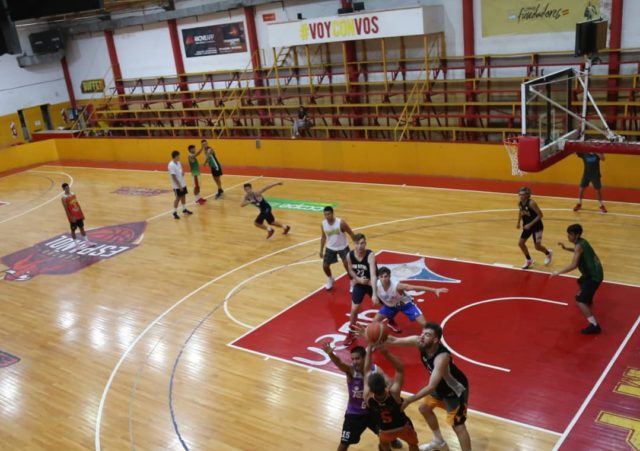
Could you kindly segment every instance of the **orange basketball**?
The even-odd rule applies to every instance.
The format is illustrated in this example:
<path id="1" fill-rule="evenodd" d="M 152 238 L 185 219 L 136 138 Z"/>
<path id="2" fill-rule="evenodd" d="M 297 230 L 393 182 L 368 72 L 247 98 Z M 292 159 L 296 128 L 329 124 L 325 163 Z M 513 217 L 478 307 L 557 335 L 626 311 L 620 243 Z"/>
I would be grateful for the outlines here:
<path id="1" fill-rule="evenodd" d="M 374 321 L 367 326 L 365 332 L 365 337 L 370 344 L 377 345 L 384 343 L 387 339 L 388 335 L 388 331 L 382 322 Z"/>

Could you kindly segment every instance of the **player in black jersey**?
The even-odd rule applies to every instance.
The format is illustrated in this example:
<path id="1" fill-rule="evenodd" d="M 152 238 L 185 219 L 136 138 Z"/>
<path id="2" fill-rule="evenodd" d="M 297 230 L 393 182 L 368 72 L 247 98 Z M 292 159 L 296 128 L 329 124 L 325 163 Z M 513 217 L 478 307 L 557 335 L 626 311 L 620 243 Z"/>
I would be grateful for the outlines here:
<path id="1" fill-rule="evenodd" d="M 469 386 L 466 376 L 454 363 L 450 351 L 441 343 L 442 329 L 437 323 L 429 322 L 424 327 L 421 336 L 395 337 L 389 336 L 385 344 L 416 346 L 420 352 L 420 357 L 423 364 L 430 373 L 429 383 L 415 394 L 404 401 L 403 408 L 424 397 L 424 403 L 418 408 L 434 435 L 434 439 L 428 444 L 420 447 L 421 451 L 445 450 L 449 448 L 440 431 L 438 421 L 433 411 L 436 407 L 446 409 L 448 423 L 452 426 L 458 438 L 462 451 L 471 451 L 471 440 L 465 424 L 466 419 Z"/>
<path id="2" fill-rule="evenodd" d="M 262 194 L 269 189 L 279 185 L 283 185 L 283 182 L 277 182 L 268 185 L 257 191 L 253 191 L 252 185 L 249 183 L 244 183 L 244 189 L 246 193 L 241 203 L 241 207 L 251 204 L 255 205 L 260 211 L 254 222 L 255 226 L 262 229 L 267 230 L 267 239 L 271 238 L 274 233 L 274 229 L 270 226 L 275 226 L 283 228 L 283 234 L 287 235 L 291 228 L 287 225 L 276 221 L 272 213 L 272 207 L 264 198 Z M 265 219 L 269 226 L 269 227 L 264 225 Z"/>
<path id="3" fill-rule="evenodd" d="M 374 252 L 366 248 L 366 238 L 364 234 L 358 233 L 353 236 L 353 240 L 355 249 L 347 254 L 347 260 L 349 275 L 354 282 L 351 298 L 352 302 L 351 306 L 349 332 L 348 336 L 344 343 L 345 346 L 350 346 L 356 338 L 356 324 L 359 312 L 365 295 L 369 295 L 374 305 L 379 306 L 380 302 L 377 297 L 377 289 L 376 285 L 377 277 L 377 266 Z"/>
<path id="4" fill-rule="evenodd" d="M 380 450 L 389 451 L 394 440 L 401 439 L 408 443 L 410 451 L 419 451 L 418 444 L 418 437 L 411 421 L 402 409 L 403 403 L 401 396 L 401 392 L 404 380 L 404 364 L 384 347 L 379 348 L 380 353 L 391 363 L 395 370 L 394 380 L 388 385 L 383 375 L 377 372 L 371 374 L 372 360 L 372 348 L 370 344 L 365 359 L 365 397 L 367 408 L 377 417 L 379 426 Z"/>
<path id="5" fill-rule="evenodd" d="M 517 224 L 518 230 L 522 220 L 523 229 L 518 243 L 526 259 L 522 269 L 527 269 L 533 266 L 534 262 L 530 255 L 525 241 L 531 236 L 533 237 L 536 250 L 545 253 L 544 265 L 548 265 L 552 259 L 552 251 L 541 245 L 544 226 L 542 222 L 543 214 L 535 201 L 531 199 L 531 190 L 527 187 L 522 187 L 519 191 L 519 212 Z"/>

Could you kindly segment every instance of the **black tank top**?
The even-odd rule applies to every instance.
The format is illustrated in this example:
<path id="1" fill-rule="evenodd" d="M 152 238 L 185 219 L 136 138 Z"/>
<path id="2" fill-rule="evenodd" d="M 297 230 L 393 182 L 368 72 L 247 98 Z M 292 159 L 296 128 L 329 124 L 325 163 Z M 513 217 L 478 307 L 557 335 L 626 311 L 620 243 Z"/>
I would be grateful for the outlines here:
<path id="1" fill-rule="evenodd" d="M 367 401 L 367 406 L 376 416 L 379 422 L 381 431 L 388 431 L 403 428 L 407 423 L 411 423 L 409 418 L 407 416 L 401 409 L 401 403 L 398 403 L 391 394 L 387 392 L 384 400 L 378 401 L 372 394 Z"/>
<path id="2" fill-rule="evenodd" d="M 247 196 L 250 202 L 261 210 L 261 211 L 270 210 L 271 206 L 270 205 L 265 199 L 266 198 L 262 197 L 258 201 L 258 197 L 255 193 L 251 193 L 251 194 Z"/>
<path id="3" fill-rule="evenodd" d="M 449 367 L 436 388 L 436 394 L 442 397 L 461 396 L 464 391 L 468 388 L 468 382 L 465 375 L 453 362 L 452 356 L 449 361 Z M 420 349 L 421 361 L 431 375 L 433 373 L 435 358 L 440 354 L 444 353 L 451 354 L 447 347 L 440 342 L 434 356 L 429 356 L 425 349 Z"/>
<path id="4" fill-rule="evenodd" d="M 538 216 L 537 212 L 530 207 L 530 199 L 526 199 L 528 200 L 524 204 L 519 201 L 519 208 L 521 212 L 521 216 L 523 221 L 523 226 L 535 220 Z M 537 230 L 543 228 L 542 221 L 538 221 L 533 227 L 533 228 Z"/>
<path id="5" fill-rule="evenodd" d="M 358 260 L 356 256 L 355 250 L 350 251 L 350 256 L 351 266 L 353 270 L 359 278 L 364 278 L 371 279 L 371 269 L 368 260 L 368 258 L 372 251 L 367 249 L 363 258 L 363 260 Z M 374 283 L 375 281 L 371 282 Z"/>

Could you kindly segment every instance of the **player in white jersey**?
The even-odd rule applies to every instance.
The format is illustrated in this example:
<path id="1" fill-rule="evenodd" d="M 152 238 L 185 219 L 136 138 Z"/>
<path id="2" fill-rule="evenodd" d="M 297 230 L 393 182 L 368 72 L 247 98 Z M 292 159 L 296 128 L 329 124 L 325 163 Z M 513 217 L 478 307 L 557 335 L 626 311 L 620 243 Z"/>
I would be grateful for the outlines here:
<path id="1" fill-rule="evenodd" d="M 425 292 L 429 291 L 435 293 L 436 297 L 439 297 L 441 293 L 445 293 L 449 290 L 445 288 L 432 288 L 424 286 L 412 285 L 391 280 L 391 270 L 387 267 L 380 267 L 378 271 L 377 290 L 378 298 L 383 304 L 373 321 L 381 321 L 386 318 L 388 319 L 388 326 L 394 333 L 402 333 L 393 320 L 397 313 L 401 312 L 412 321 L 417 321 L 424 328 L 426 321 L 421 311 L 415 304 L 412 297 L 405 292 L 410 291 Z"/>
<path id="2" fill-rule="evenodd" d="M 343 263 L 348 276 L 349 274 L 347 256 L 350 251 L 347 240 L 347 233 L 353 241 L 354 233 L 346 222 L 340 218 L 335 217 L 333 208 L 330 206 L 326 206 L 323 211 L 325 218 L 322 223 L 321 228 L 320 256 L 323 260 L 323 268 L 324 272 L 328 278 L 325 288 L 329 290 L 333 287 L 334 281 L 331 270 L 330 265 L 337 262 L 338 255 Z"/>

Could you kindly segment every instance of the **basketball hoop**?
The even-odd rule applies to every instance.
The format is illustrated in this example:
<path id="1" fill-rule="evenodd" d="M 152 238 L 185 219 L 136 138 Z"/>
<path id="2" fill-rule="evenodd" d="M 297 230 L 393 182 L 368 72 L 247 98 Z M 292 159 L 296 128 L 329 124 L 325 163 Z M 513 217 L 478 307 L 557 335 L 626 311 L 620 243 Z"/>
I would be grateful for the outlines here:
<path id="1" fill-rule="evenodd" d="M 522 176 L 526 174 L 526 172 L 520 170 L 518 163 L 518 136 L 510 136 L 503 141 L 511 162 L 512 175 L 517 176 Z"/>

